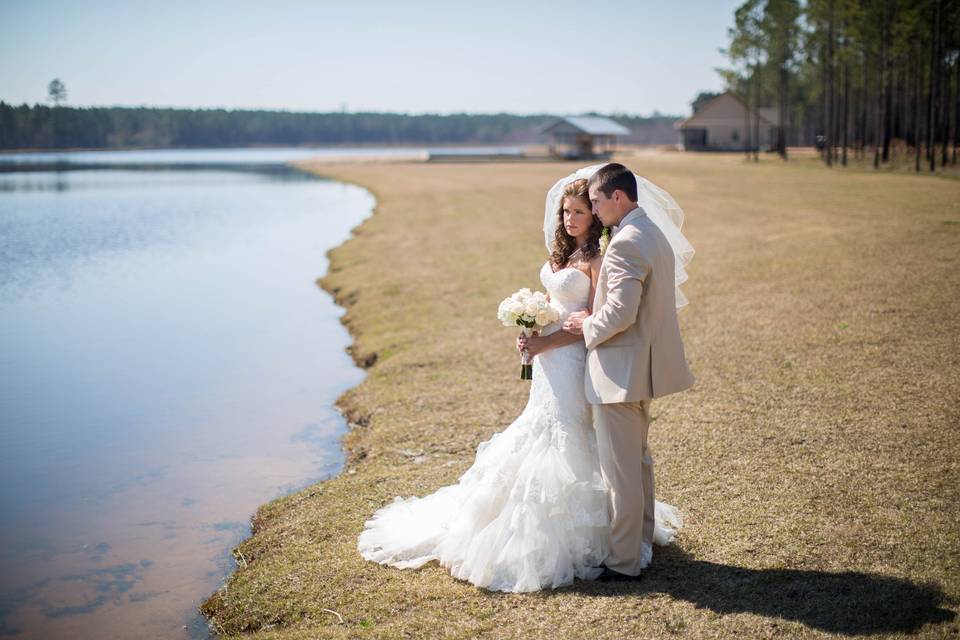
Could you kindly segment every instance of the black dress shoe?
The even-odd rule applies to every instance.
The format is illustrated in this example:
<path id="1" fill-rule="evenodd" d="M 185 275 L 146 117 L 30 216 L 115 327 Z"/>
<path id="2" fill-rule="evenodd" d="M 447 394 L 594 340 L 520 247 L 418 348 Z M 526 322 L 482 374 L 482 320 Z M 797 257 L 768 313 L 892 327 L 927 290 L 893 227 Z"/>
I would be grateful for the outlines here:
<path id="1" fill-rule="evenodd" d="M 603 564 L 599 565 L 603 569 L 601 573 L 595 580 L 598 581 L 636 581 L 641 579 L 643 574 L 633 575 L 625 574 L 610 568 Z"/>

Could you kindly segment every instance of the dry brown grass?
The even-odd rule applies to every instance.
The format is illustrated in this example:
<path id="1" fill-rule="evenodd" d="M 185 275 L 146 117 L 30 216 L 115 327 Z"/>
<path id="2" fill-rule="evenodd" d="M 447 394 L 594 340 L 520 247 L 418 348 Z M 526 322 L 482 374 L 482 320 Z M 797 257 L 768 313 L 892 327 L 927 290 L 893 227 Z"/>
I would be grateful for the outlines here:
<path id="1" fill-rule="evenodd" d="M 576 168 L 568 164 L 317 165 L 315 172 L 368 187 L 378 198 L 377 210 L 333 256 L 333 268 L 324 283 L 348 309 L 346 321 L 356 338 L 357 359 L 377 354 L 367 380 L 340 400 L 355 426 L 344 442 L 350 457 L 344 474 L 263 506 L 255 516 L 255 534 L 239 546 L 247 561 L 202 607 L 228 635 L 286 639 L 324 637 L 508 638 L 742 637 L 859 635 L 943 637 L 958 634 L 960 591 L 960 470 L 958 436 L 960 379 L 960 182 L 932 177 L 833 171 L 766 158 L 755 166 L 734 155 L 673 154 L 623 158 L 636 171 L 672 192 L 687 214 L 686 232 L 698 251 L 685 290 L 693 303 L 680 314 L 688 355 L 699 382 L 692 390 L 655 402 L 651 433 L 659 497 L 679 506 L 687 522 L 675 547 L 655 549 L 654 568 L 637 584 L 576 584 L 570 588 L 527 595 L 490 593 L 454 579 L 435 563 L 411 572 L 364 562 L 355 547 L 365 519 L 395 495 L 422 495 L 454 481 L 471 464 L 477 444 L 510 423 L 525 403 L 526 384 L 517 379 L 513 335 L 495 322 L 496 303 L 519 286 L 539 286 L 535 276 L 545 256 L 540 229 L 544 194 L 553 181 Z M 456 307 L 436 309 L 437 298 L 456 299 Z"/>

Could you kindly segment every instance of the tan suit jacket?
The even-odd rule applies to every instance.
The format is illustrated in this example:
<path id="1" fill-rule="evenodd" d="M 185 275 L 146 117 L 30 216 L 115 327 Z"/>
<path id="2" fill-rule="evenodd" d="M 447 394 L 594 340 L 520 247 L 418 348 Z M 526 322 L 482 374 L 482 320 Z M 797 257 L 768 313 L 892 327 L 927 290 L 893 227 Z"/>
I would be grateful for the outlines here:
<path id="1" fill-rule="evenodd" d="M 667 238 L 638 206 L 624 217 L 610 241 L 602 261 L 591 315 L 582 324 L 585 343 L 588 350 L 585 383 L 586 397 L 591 404 L 635 402 L 679 392 L 692 386 L 695 380 L 686 362 L 677 316 L 675 290 L 675 257 Z"/>

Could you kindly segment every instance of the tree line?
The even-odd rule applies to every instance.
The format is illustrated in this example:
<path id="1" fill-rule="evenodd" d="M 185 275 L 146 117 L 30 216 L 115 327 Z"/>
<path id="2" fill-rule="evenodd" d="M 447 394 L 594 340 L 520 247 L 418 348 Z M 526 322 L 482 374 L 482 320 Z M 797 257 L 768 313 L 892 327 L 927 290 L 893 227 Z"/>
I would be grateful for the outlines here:
<path id="1" fill-rule="evenodd" d="M 729 29 L 729 46 L 721 51 L 728 56 L 732 67 L 720 70 L 728 88 L 752 108 L 774 106 L 779 110 L 781 126 L 776 148 L 782 157 L 787 158 L 787 145 L 816 145 L 826 165 L 846 165 L 851 157 L 878 167 L 885 163 L 908 164 L 917 171 L 956 164 L 960 115 L 960 0 L 806 0 L 748 0 L 735 10 L 733 27 Z"/>
<path id="2" fill-rule="evenodd" d="M 51 82 L 51 97 L 54 107 L 41 104 L 16 106 L 0 101 L 0 148 L 5 149 L 238 147 L 264 145 L 411 144 L 521 144 L 539 141 L 537 129 L 554 117 L 549 115 L 482 114 L 416 115 L 389 113 L 324 113 L 246 110 L 103 107 L 76 108 L 58 105 L 65 95 L 64 85 Z M 675 116 L 656 115 L 649 117 L 618 115 L 613 118 L 633 131 L 622 141 L 655 144 L 669 144 L 677 141 L 672 126 Z"/>

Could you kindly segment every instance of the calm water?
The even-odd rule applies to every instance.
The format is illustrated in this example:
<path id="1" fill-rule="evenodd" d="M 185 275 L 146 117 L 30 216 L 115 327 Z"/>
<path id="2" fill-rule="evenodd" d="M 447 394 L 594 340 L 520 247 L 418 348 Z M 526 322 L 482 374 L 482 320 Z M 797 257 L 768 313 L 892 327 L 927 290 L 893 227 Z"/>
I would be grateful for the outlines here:
<path id="1" fill-rule="evenodd" d="M 363 378 L 343 350 L 350 338 L 339 322 L 340 310 L 314 282 L 326 269 L 325 251 L 346 239 L 350 230 L 372 211 L 373 197 L 361 188 L 311 178 L 292 170 L 265 172 L 201 169 L 205 152 L 137 152 L 141 159 L 122 162 L 198 164 L 198 169 L 0 172 L 0 510 L 0 635 L 51 638 L 205 638 L 207 625 L 195 609 L 235 566 L 228 550 L 250 534 L 249 519 L 259 504 L 338 472 L 341 462 L 339 439 L 346 427 L 331 405 L 337 396 Z M 218 151 L 217 163 L 277 163 L 299 154 Z"/>

